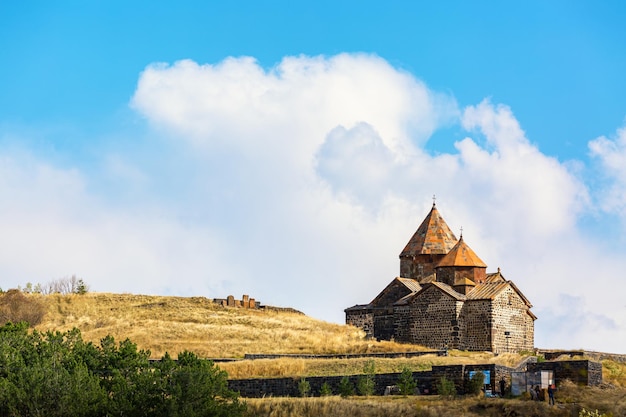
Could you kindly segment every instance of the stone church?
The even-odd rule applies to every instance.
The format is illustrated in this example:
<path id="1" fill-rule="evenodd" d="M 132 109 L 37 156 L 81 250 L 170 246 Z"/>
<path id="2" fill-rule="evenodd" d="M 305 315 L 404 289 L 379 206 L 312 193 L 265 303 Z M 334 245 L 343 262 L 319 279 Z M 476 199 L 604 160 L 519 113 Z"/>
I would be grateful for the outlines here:
<path id="1" fill-rule="evenodd" d="M 462 235 L 457 239 L 441 216 L 434 202 L 432 208 L 400 254 L 400 276 L 394 279 L 368 304 L 354 306 L 346 309 L 346 323 L 363 329 L 369 337 L 384 340 L 412 343 L 438 349 L 456 349 L 476 351 L 515 352 L 534 349 L 534 322 L 537 318 L 531 311 L 532 305 L 515 284 L 505 279 L 498 267 L 497 272 L 486 273 L 487 266 L 465 242 Z"/>

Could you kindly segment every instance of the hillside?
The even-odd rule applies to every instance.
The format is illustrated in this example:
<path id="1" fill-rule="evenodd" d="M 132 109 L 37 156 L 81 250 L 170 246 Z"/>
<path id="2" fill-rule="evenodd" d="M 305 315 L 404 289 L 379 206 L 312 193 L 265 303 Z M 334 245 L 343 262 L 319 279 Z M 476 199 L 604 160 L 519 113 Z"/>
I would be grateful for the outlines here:
<path id="1" fill-rule="evenodd" d="M 110 334 L 117 340 L 130 339 L 142 349 L 150 349 L 152 357 L 157 358 L 167 351 L 174 354 L 184 350 L 190 350 L 202 357 L 217 358 L 243 357 L 244 353 L 300 353 L 321 354 L 408 351 L 421 350 L 417 346 L 387 342 L 377 342 L 364 339 L 364 332 L 352 327 L 325 322 L 297 313 L 265 309 L 261 310 L 223 307 L 204 297 L 183 297 L 98 293 L 89 293 L 82 295 L 73 294 L 65 295 L 55 294 L 43 296 L 33 293 L 32 297 L 40 297 L 48 309 L 43 321 L 36 328 L 40 330 L 66 330 L 76 327 L 80 329 L 84 339 L 97 343 L 105 336 Z"/>

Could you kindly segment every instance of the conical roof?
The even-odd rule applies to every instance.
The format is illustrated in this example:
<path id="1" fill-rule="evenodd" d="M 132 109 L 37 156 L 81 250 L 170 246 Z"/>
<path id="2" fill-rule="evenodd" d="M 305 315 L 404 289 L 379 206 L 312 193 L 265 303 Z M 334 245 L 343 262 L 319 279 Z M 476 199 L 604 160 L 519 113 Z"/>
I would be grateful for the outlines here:
<path id="1" fill-rule="evenodd" d="M 457 266 L 482 267 L 486 268 L 487 266 L 475 253 L 464 241 L 462 235 L 457 243 L 439 263 L 436 268 L 448 266 Z"/>
<path id="2" fill-rule="evenodd" d="M 415 233 L 411 238 L 399 256 L 401 257 L 413 256 L 421 254 L 446 254 L 453 248 L 457 241 L 457 239 L 439 213 L 434 202 L 432 208 Z"/>

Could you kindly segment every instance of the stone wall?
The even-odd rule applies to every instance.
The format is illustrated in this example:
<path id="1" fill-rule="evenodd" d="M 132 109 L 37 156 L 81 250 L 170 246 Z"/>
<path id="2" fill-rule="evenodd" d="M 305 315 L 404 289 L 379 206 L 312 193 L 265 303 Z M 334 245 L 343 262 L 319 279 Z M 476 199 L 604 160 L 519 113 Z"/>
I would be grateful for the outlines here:
<path id="1" fill-rule="evenodd" d="M 436 394 L 436 385 L 442 377 L 454 382 L 458 394 L 465 394 L 465 385 L 468 379 L 470 371 L 490 371 L 490 383 L 495 392 L 499 392 L 499 380 L 503 378 L 507 381 L 507 386 L 510 386 L 510 373 L 512 369 L 492 364 L 484 365 L 463 365 L 433 366 L 431 371 L 416 372 L 412 373 L 420 394 Z M 228 381 L 229 388 L 240 393 L 241 397 L 256 398 L 269 396 L 282 397 L 296 397 L 300 395 L 298 387 L 301 378 L 272 378 L 270 379 L 244 379 Z M 344 376 L 330 376 L 326 377 L 305 377 L 311 388 L 310 395 L 319 397 L 322 384 L 327 383 L 335 395 L 339 392 L 339 384 Z M 397 385 L 401 374 L 397 373 L 375 374 L 375 382 L 374 395 L 383 395 L 387 386 Z M 348 379 L 356 391 L 358 380 L 364 375 L 349 375 Z"/>
<path id="2" fill-rule="evenodd" d="M 566 379 L 580 385 L 590 385 L 594 386 L 602 383 L 602 363 L 586 360 L 575 360 L 573 361 L 550 361 L 533 363 L 529 363 L 527 368 L 529 372 L 535 372 L 545 370 L 553 371 L 555 379 L 557 385 Z"/>
<path id="3" fill-rule="evenodd" d="M 414 256 L 400 257 L 400 277 L 411 278 L 419 280 L 433 274 L 435 271 L 435 267 L 444 256 L 445 258 L 445 254 L 422 254 Z"/>
<path id="4" fill-rule="evenodd" d="M 491 320 L 493 324 L 493 351 L 497 353 L 527 351 L 531 351 L 534 347 L 534 334 L 530 334 L 533 328 L 532 319 L 527 312 L 528 308 L 524 301 L 510 285 L 507 289 L 499 293 L 494 299 L 492 305 L 492 315 Z"/>
<path id="5" fill-rule="evenodd" d="M 258 398 L 270 396 L 281 397 L 294 397 L 301 396 L 298 387 L 301 378 L 273 378 L 271 379 L 252 379 L 232 380 L 228 381 L 229 388 L 240 393 L 241 397 Z M 310 395 L 319 397 L 322 384 L 327 383 L 334 394 L 339 394 L 339 385 L 344 376 L 330 376 L 326 377 L 305 377 L 310 386 Z M 443 376 L 445 374 L 431 371 L 415 372 L 413 375 L 421 394 L 432 394 L 435 389 L 437 375 Z M 374 395 L 383 395 L 387 386 L 397 385 L 400 377 L 400 373 L 391 373 L 389 374 L 379 374 L 375 375 Z M 462 386 L 462 374 L 455 374 L 449 371 L 446 376 L 455 381 L 455 385 Z M 364 375 L 349 375 L 348 378 L 356 394 L 356 389 L 359 379 Z"/>
<path id="6" fill-rule="evenodd" d="M 367 306 L 356 306 L 345 310 L 346 316 L 346 324 L 354 326 L 361 329 L 366 333 L 366 337 L 370 338 L 374 338 L 374 315 L 371 309 L 367 308 Z"/>
<path id="7" fill-rule="evenodd" d="M 492 323 L 491 304 L 490 300 L 471 300 L 464 303 L 460 317 L 461 326 L 463 330 L 464 334 L 463 342 L 460 348 L 465 350 L 478 351 L 492 351 L 492 334 L 491 325 Z"/>
<path id="8" fill-rule="evenodd" d="M 394 336 L 394 321 L 393 308 L 388 309 L 380 309 L 374 310 L 374 338 L 377 340 L 391 340 Z"/>
<path id="9" fill-rule="evenodd" d="M 256 301 L 254 298 L 250 298 L 249 295 L 243 295 L 241 300 L 235 299 L 233 295 L 229 295 L 226 299 L 213 298 L 213 302 L 221 305 L 227 307 L 239 307 L 244 308 L 257 309 L 262 307 L 260 302 Z"/>
<path id="10" fill-rule="evenodd" d="M 461 303 L 431 284 L 409 302 L 408 325 L 408 336 L 406 340 L 400 338 L 396 336 L 395 340 L 417 344 L 437 349 L 450 348 L 458 348 L 460 339 L 460 329 L 458 325 L 458 316 L 461 307 Z"/>
<path id="11" fill-rule="evenodd" d="M 430 351 L 397 352 L 362 353 L 350 354 L 244 354 L 244 360 L 273 359 L 285 358 L 296 359 L 347 359 L 370 358 L 411 358 L 433 354 L 439 356 L 447 356 L 447 350 L 434 350 Z"/>

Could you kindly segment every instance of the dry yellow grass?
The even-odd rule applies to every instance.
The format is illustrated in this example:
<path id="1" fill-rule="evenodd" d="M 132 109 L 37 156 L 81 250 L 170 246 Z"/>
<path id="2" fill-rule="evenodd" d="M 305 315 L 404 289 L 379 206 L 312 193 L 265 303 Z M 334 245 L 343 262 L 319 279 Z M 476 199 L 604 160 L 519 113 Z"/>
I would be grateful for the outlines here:
<path id="1" fill-rule="evenodd" d="M 320 354 L 386 352 L 420 350 L 419 346 L 387 342 L 377 342 L 365 339 L 362 331 L 353 327 L 325 322 L 301 314 L 268 310 L 252 310 L 222 307 L 203 297 L 180 297 L 98 293 L 90 293 L 82 295 L 30 295 L 41 298 L 47 305 L 47 313 L 42 323 L 37 326 L 37 330 L 58 330 L 63 331 L 76 327 L 80 329 L 84 339 L 97 343 L 107 335 L 112 335 L 117 340 L 130 339 L 142 349 L 150 349 L 152 357 L 157 358 L 168 352 L 174 355 L 183 350 L 190 350 L 202 357 L 216 358 L 242 357 L 246 353 L 297 353 Z"/>
<path id="2" fill-rule="evenodd" d="M 331 417 L 342 416 L 365 417 L 437 417 L 441 416 L 452 417 L 483 417 L 528 416 L 565 417 L 577 416 L 580 406 L 572 404 L 559 405 L 552 407 L 545 403 L 533 401 L 502 399 L 490 399 L 471 397 L 452 399 L 444 399 L 437 396 L 397 397 L 356 397 L 342 398 L 334 396 L 319 398 L 280 398 L 246 399 L 248 410 L 245 416 L 252 417 Z"/>
<path id="3" fill-rule="evenodd" d="M 393 417 L 397 416 L 412 417 L 483 417 L 528 416 L 565 417 L 578 416 L 583 408 L 590 411 L 598 410 L 600 414 L 608 416 L 626 416 L 626 389 L 607 386 L 599 387 L 581 387 L 566 381 L 559 388 L 556 394 L 556 406 L 551 406 L 546 402 L 531 401 L 523 399 L 498 399 L 475 397 L 459 397 L 455 399 L 444 398 L 437 396 L 425 396 L 355 397 L 341 398 L 336 396 L 317 398 L 279 398 L 245 399 L 248 406 L 247 417 L 324 417 L 347 416 L 370 417 Z"/>
<path id="4" fill-rule="evenodd" d="M 235 379 L 275 377 L 323 376 L 336 375 L 351 375 L 362 374 L 368 362 L 374 360 L 376 373 L 399 373 L 406 367 L 414 371 L 430 370 L 433 365 L 492 363 L 513 367 L 517 365 L 525 357 L 515 354 L 506 354 L 495 356 L 490 353 L 484 352 L 469 354 L 465 352 L 450 351 L 448 356 L 444 357 L 431 354 L 412 358 L 388 358 L 322 359 L 289 359 L 285 358 L 268 360 L 246 360 L 219 364 L 221 368 L 228 372 L 230 378 Z"/>

